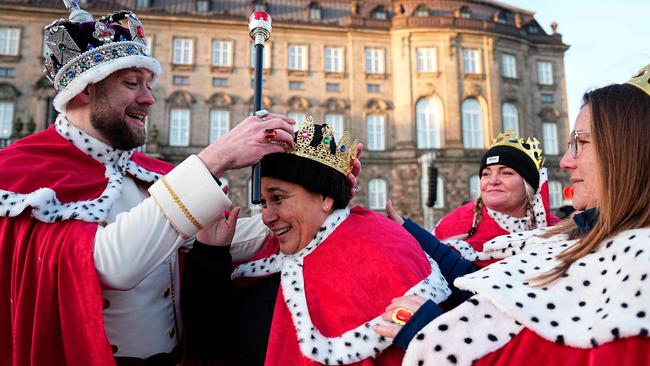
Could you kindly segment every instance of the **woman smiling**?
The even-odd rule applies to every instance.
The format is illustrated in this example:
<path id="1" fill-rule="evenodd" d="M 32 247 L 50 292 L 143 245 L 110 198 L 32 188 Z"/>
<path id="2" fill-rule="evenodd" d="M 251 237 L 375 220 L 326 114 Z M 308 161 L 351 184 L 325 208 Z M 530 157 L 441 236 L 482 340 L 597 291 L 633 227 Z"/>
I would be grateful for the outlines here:
<path id="1" fill-rule="evenodd" d="M 355 154 L 347 132 L 337 146 L 329 125 L 314 125 L 309 119 L 296 134 L 295 148 L 291 152 L 267 155 L 262 161 L 262 219 L 273 234 L 259 252 L 248 262 L 239 266 L 230 274 L 231 259 L 228 253 L 229 240 L 220 240 L 218 231 L 197 237 L 199 241 L 188 255 L 184 280 L 184 310 L 190 345 L 194 343 L 195 351 L 208 358 L 231 364 L 260 365 L 373 364 L 392 365 L 401 363 L 403 353 L 382 336 L 373 331 L 373 325 L 389 324 L 380 317 L 385 307 L 395 297 L 416 293 L 438 303 L 447 298 L 449 289 L 437 266 L 421 249 L 418 243 L 401 227 L 387 218 L 359 207 L 348 209 L 350 190 L 346 177 Z M 234 225 L 226 225 L 230 231 Z"/>

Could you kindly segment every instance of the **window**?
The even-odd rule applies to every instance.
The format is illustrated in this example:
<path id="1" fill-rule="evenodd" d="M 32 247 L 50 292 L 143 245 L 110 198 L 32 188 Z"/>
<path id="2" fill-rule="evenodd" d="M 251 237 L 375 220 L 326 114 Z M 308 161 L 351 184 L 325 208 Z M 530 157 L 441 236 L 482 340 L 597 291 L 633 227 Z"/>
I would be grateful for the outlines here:
<path id="1" fill-rule="evenodd" d="M 512 131 L 519 134 L 519 130 L 518 111 L 515 105 L 511 103 L 504 103 L 502 106 L 503 132 Z"/>
<path id="2" fill-rule="evenodd" d="M 294 45 L 288 44 L 288 70 L 307 70 L 307 46 L 301 45 Z"/>
<path id="3" fill-rule="evenodd" d="M 442 109 L 439 101 L 433 98 L 421 98 L 416 104 L 416 117 L 417 139 L 417 147 L 421 149 L 434 148 L 441 148 L 441 121 Z"/>
<path id="4" fill-rule="evenodd" d="M 173 76 L 173 84 L 176 85 L 188 85 L 189 83 L 189 77 L 187 76 Z"/>
<path id="5" fill-rule="evenodd" d="M 367 84 L 367 92 L 375 93 L 379 93 L 381 91 L 380 89 L 380 85 L 378 84 Z"/>
<path id="6" fill-rule="evenodd" d="M 553 181 L 549 180 L 548 182 L 549 196 L 549 205 L 551 209 L 555 209 L 561 207 L 563 203 L 563 194 L 562 187 L 561 183 L 557 181 Z"/>
<path id="7" fill-rule="evenodd" d="M 384 73 L 384 50 L 377 48 L 365 48 L 365 69 L 366 73 Z"/>
<path id="8" fill-rule="evenodd" d="M 331 126 L 334 132 L 334 137 L 338 147 L 338 145 L 343 134 L 344 130 L 344 116 L 341 114 L 325 114 L 325 123 Z"/>
<path id="9" fill-rule="evenodd" d="M 344 72 L 343 55 L 343 48 L 337 47 L 326 47 L 324 50 L 324 56 L 325 72 L 340 73 Z"/>
<path id="10" fill-rule="evenodd" d="M 213 78 L 213 86 L 217 86 L 222 87 L 228 86 L 228 79 L 224 78 Z"/>
<path id="11" fill-rule="evenodd" d="M 472 200 L 476 200 L 480 195 L 480 177 L 477 175 L 472 175 L 469 179 L 469 199 Z"/>
<path id="12" fill-rule="evenodd" d="M 11 78 L 13 78 L 15 75 L 15 71 L 13 67 L 0 67 L 0 77 Z"/>
<path id="13" fill-rule="evenodd" d="M 496 16 L 496 22 L 502 24 L 506 24 L 507 22 L 507 17 L 505 13 L 503 12 L 498 12 L 498 13 Z"/>
<path id="14" fill-rule="evenodd" d="M 538 84 L 543 85 L 553 85 L 553 77 L 552 64 L 549 62 L 537 62 L 538 80 Z"/>
<path id="15" fill-rule="evenodd" d="M 387 199 L 387 184 L 385 180 L 381 179 L 371 179 L 368 184 L 368 201 L 369 209 L 376 210 L 384 210 Z"/>
<path id="16" fill-rule="evenodd" d="M 541 95 L 541 103 L 546 104 L 550 104 L 554 103 L 554 98 L 553 94 L 549 94 L 543 93 Z"/>
<path id="17" fill-rule="evenodd" d="M 517 78 L 516 65 L 516 56 L 509 54 L 502 54 L 501 60 L 502 76 L 507 78 L 511 78 L 513 79 Z"/>
<path id="18" fill-rule="evenodd" d="M 558 155 L 559 151 L 557 131 L 557 124 L 552 122 L 542 122 L 543 130 L 543 150 L 546 155 Z"/>
<path id="19" fill-rule="evenodd" d="M 321 18 L 321 8 L 319 4 L 317 2 L 313 1 L 308 5 L 309 13 L 309 19 L 312 20 L 320 20 Z"/>
<path id="20" fill-rule="evenodd" d="M 193 62 L 193 40 L 185 38 L 173 38 L 173 64 L 180 65 L 191 65 Z"/>
<path id="21" fill-rule="evenodd" d="M 429 15 L 429 12 L 427 8 L 423 3 L 416 8 L 414 15 L 420 17 L 425 17 Z"/>
<path id="22" fill-rule="evenodd" d="M 471 18 L 471 13 L 469 8 L 465 6 L 464 6 L 460 8 L 460 17 L 463 18 L 467 19 Z"/>
<path id="23" fill-rule="evenodd" d="M 149 7 L 150 5 L 150 0 L 136 0 L 136 8 L 140 9 Z"/>
<path id="24" fill-rule="evenodd" d="M 440 209 L 444 208 L 444 183 L 441 177 L 438 175 L 436 182 L 436 199 L 433 208 L 436 209 Z M 421 195 L 421 199 L 423 208 L 428 199 L 429 190 L 428 182 L 429 178 L 428 176 L 428 172 L 427 172 L 422 175 L 422 178 L 420 183 Z M 426 168 L 425 171 L 428 171 Z"/>
<path id="25" fill-rule="evenodd" d="M 369 115 L 366 117 L 367 127 L 367 146 L 368 150 L 385 150 L 385 119 L 383 115 Z"/>
<path id="26" fill-rule="evenodd" d="M 210 9 L 210 2 L 207 0 L 197 0 L 196 4 L 196 8 L 198 12 L 208 12 Z"/>
<path id="27" fill-rule="evenodd" d="M 210 129 L 209 142 L 211 143 L 215 141 L 219 138 L 224 135 L 229 131 L 230 120 L 230 115 L 228 110 L 216 109 L 210 111 Z"/>
<path id="28" fill-rule="evenodd" d="M 289 89 L 294 90 L 304 90 L 304 83 L 300 81 L 289 81 Z"/>
<path id="29" fill-rule="evenodd" d="M 379 5 L 373 10 L 372 15 L 373 18 L 381 20 L 386 20 L 388 15 L 386 10 L 385 9 L 382 5 Z"/>
<path id="30" fill-rule="evenodd" d="M 170 146 L 189 146 L 190 113 L 190 109 L 182 109 L 176 108 L 170 110 L 170 131 L 169 142 Z"/>
<path id="31" fill-rule="evenodd" d="M 270 44 L 268 44 L 264 46 L 263 51 L 263 69 L 269 69 L 271 64 L 271 49 Z M 256 45 L 252 44 L 250 50 L 250 65 L 253 69 L 255 66 L 255 46 Z"/>
<path id="32" fill-rule="evenodd" d="M 437 65 L 436 48 L 416 48 L 417 72 L 437 72 Z"/>
<path id="33" fill-rule="evenodd" d="M 14 113 L 14 103 L 11 101 L 0 101 L 0 138 L 9 138 L 12 133 Z"/>
<path id="34" fill-rule="evenodd" d="M 295 131 L 299 130 L 301 126 L 304 122 L 306 118 L 306 114 L 301 112 L 288 112 L 287 116 L 297 122 L 294 126 L 294 131 Z"/>
<path id="35" fill-rule="evenodd" d="M 484 148 L 482 118 L 482 113 L 480 103 L 475 99 L 468 99 L 463 102 L 461 107 L 462 121 L 463 142 L 465 148 Z"/>
<path id="36" fill-rule="evenodd" d="M 268 12 L 268 5 L 266 1 L 262 0 L 253 0 L 253 6 L 254 12 Z"/>
<path id="37" fill-rule="evenodd" d="M 473 74 L 480 74 L 481 72 L 480 63 L 479 50 L 475 50 L 463 49 L 463 67 L 464 73 Z"/>
<path id="38" fill-rule="evenodd" d="M 341 91 L 340 84 L 341 83 L 326 83 L 326 91 L 331 92 L 339 92 Z"/>
<path id="39" fill-rule="evenodd" d="M 213 40 L 212 45 L 212 65 L 220 67 L 232 67 L 232 42 L 228 41 L 218 40 Z"/>
<path id="40" fill-rule="evenodd" d="M 0 55 L 10 56 L 14 56 L 18 55 L 19 29 L 15 28 L 0 28 Z"/>

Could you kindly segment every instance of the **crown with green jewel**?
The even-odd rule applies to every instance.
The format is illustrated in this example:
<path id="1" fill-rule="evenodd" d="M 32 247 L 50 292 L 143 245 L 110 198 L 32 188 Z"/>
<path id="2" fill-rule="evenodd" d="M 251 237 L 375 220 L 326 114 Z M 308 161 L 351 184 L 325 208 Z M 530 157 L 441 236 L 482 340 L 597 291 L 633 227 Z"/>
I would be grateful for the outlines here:
<path id="1" fill-rule="evenodd" d="M 338 144 L 335 142 L 333 129 L 328 124 L 322 124 L 322 137 L 319 142 L 315 140 L 315 125 L 313 121 L 313 117 L 308 116 L 295 135 L 295 143 L 293 148 L 287 152 L 298 156 L 316 161 L 332 168 L 347 176 L 352 170 L 352 161 L 357 158 L 357 147 L 358 141 L 355 139 L 352 143 L 349 131 L 344 132 Z"/>
<path id="2" fill-rule="evenodd" d="M 543 154 L 540 141 L 534 137 L 530 137 L 525 140 L 512 131 L 505 131 L 507 132 L 500 133 L 493 141 L 490 148 L 497 146 L 509 146 L 521 151 L 527 155 L 533 162 L 537 168 L 538 172 L 542 166 L 544 161 Z"/>
<path id="3" fill-rule="evenodd" d="M 633 85 L 642 90 L 650 96 L 650 65 L 647 65 L 640 70 L 629 80 L 625 83 L 628 84 Z"/>

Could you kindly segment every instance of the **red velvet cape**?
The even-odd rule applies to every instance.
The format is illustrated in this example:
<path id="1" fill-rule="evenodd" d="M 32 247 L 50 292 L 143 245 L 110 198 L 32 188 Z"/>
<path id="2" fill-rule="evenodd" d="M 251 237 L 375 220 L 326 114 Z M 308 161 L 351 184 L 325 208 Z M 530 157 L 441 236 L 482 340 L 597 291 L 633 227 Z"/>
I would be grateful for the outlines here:
<path id="1" fill-rule="evenodd" d="M 31 208 L 16 217 L 0 217 L 0 279 L 0 365 L 114 365 L 112 352 L 103 328 L 101 288 L 93 260 L 93 246 L 97 223 L 68 220 L 51 224 L 40 222 L 30 216 Z M 0 189 L 11 192 L 27 194 L 44 187 L 54 190 L 58 199 L 64 203 L 98 198 L 107 186 L 104 165 L 82 152 L 58 134 L 53 126 L 46 130 L 23 139 L 0 151 Z M 163 174 L 172 169 L 172 165 L 136 152 L 131 158 L 136 164 L 151 171 Z"/>
<path id="2" fill-rule="evenodd" d="M 575 365 L 592 366 L 600 365 L 604 366 L 615 365 L 650 365 L 650 339 L 646 337 L 635 337 L 620 339 L 589 349 L 582 349 L 565 345 L 560 345 L 542 338 L 533 331 L 525 328 L 503 347 L 475 361 L 474 366 L 499 366 L 522 365 L 530 364 L 531 360 L 535 360 L 535 364 L 544 365 L 571 366 Z"/>
<path id="3" fill-rule="evenodd" d="M 401 296 L 412 287 L 431 274 L 431 267 L 419 245 L 401 226 L 376 213 L 356 206 L 348 218 L 304 260 L 303 275 L 309 311 L 313 324 L 324 336 L 334 337 L 357 327 L 382 314 L 393 298 Z M 296 365 L 318 365 L 318 363 L 304 356 L 299 348 L 297 334 L 281 289 L 277 297 L 267 350 L 265 365 L 275 366 Z M 354 365 L 400 365 L 404 353 L 392 345 L 376 359 L 368 358 Z"/>
<path id="4" fill-rule="evenodd" d="M 472 201 L 456 209 L 441 219 L 439 223 L 434 230 L 434 234 L 438 239 L 443 240 L 459 235 L 465 234 L 471 229 L 473 220 L 475 201 Z M 502 228 L 488 214 L 485 205 L 482 210 L 482 217 L 477 227 L 475 234 L 464 240 L 470 244 L 476 251 L 482 252 L 484 243 L 498 236 L 510 234 L 509 232 Z M 548 226 L 556 225 L 560 220 L 555 216 L 550 213 L 547 183 L 544 183 L 541 190 L 542 200 L 546 214 L 546 218 Z M 480 260 L 474 261 L 478 266 L 483 267 L 495 262 L 500 259 L 492 259 L 490 260 Z"/>

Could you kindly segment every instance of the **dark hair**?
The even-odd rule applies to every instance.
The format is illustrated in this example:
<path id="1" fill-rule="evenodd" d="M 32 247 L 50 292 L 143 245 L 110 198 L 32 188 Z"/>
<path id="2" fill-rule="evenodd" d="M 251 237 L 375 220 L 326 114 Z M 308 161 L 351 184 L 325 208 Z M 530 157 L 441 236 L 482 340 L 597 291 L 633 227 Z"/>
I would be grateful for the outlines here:
<path id="1" fill-rule="evenodd" d="M 322 194 L 327 197 L 331 197 L 334 201 L 333 207 L 336 209 L 346 208 L 351 198 L 349 183 L 346 176 L 337 170 L 319 162 L 311 159 L 288 153 L 276 153 L 265 156 L 261 162 L 261 176 L 271 177 L 300 185 L 310 192 Z M 324 125 L 315 125 L 314 137 L 309 145 L 316 146 L 322 142 L 323 136 L 321 131 Z M 336 144 L 333 138 L 329 143 L 330 151 L 333 155 L 336 151 Z"/>

